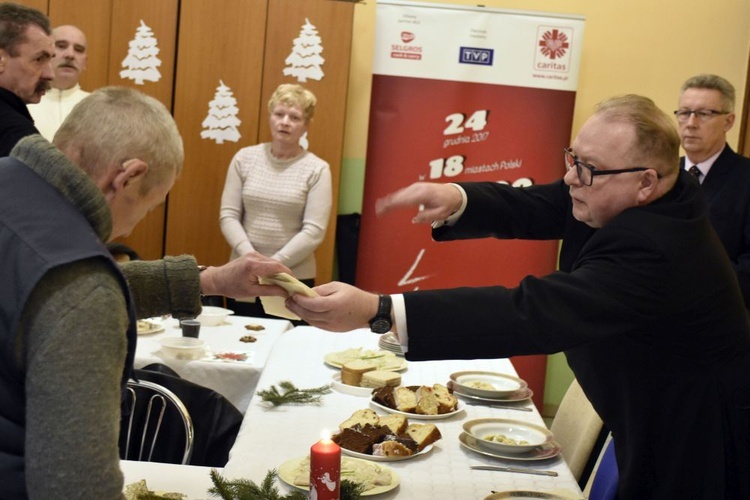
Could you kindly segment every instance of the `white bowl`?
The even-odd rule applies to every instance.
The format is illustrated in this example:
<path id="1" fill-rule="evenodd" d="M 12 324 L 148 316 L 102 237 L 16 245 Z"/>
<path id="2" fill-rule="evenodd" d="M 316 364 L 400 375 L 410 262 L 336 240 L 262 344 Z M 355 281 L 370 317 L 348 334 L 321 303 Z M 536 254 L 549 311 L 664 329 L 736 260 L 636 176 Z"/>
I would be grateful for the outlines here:
<path id="1" fill-rule="evenodd" d="M 210 306 L 203 306 L 201 314 L 196 319 L 204 326 L 217 326 L 222 324 L 229 315 L 233 315 L 234 311 L 220 307 Z"/>
<path id="2" fill-rule="evenodd" d="M 457 385 L 460 392 L 470 395 L 475 396 L 493 399 L 501 399 L 510 395 L 519 390 L 527 387 L 527 383 L 523 380 L 519 378 L 495 372 L 481 371 L 464 371 L 451 374 L 450 379 Z"/>
<path id="3" fill-rule="evenodd" d="M 204 353 L 205 342 L 200 339 L 188 337 L 169 337 L 160 340 L 163 352 L 176 359 L 185 360 L 193 360 L 203 357 Z"/>
<path id="4" fill-rule="evenodd" d="M 546 428 L 516 420 L 493 418 L 486 418 L 467 421 L 463 426 L 464 431 L 474 437 L 480 447 L 490 451 L 504 453 L 524 453 L 542 445 L 553 438 L 552 433 Z M 502 442 L 487 439 L 492 436 L 504 436 L 508 441 Z"/>

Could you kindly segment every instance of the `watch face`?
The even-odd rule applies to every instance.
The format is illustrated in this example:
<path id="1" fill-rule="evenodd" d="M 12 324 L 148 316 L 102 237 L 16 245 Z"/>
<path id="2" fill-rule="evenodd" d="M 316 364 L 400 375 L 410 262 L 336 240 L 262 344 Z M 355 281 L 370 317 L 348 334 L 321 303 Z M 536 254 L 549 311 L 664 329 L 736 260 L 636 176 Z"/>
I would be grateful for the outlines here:
<path id="1" fill-rule="evenodd" d="M 391 322 L 385 319 L 375 319 L 371 324 L 371 331 L 378 333 L 384 333 L 388 332 L 391 328 Z"/>

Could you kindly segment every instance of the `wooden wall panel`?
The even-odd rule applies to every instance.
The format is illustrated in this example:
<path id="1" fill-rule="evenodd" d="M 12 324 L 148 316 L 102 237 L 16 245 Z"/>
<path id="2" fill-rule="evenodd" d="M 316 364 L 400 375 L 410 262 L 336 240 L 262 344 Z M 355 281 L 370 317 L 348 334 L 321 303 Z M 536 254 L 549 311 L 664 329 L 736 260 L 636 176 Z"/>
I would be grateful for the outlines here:
<path id="1" fill-rule="evenodd" d="M 107 84 L 134 88 L 158 99 L 171 111 L 172 105 L 178 10 L 178 0 L 114 0 L 112 6 L 112 16 L 108 75 Z M 145 81 L 141 85 L 132 80 L 121 78 L 122 62 L 128 54 L 129 42 L 135 38 L 136 30 L 140 25 L 141 20 L 151 28 L 160 50 L 158 57 L 162 63 L 158 69 L 162 76 L 158 82 Z M 134 249 L 145 259 L 156 259 L 162 257 L 164 248 L 164 226 L 166 207 L 162 204 L 147 215 L 136 227 L 133 233 L 122 241 Z"/>
<path id="2" fill-rule="evenodd" d="M 49 0 L 49 17 L 53 27 L 70 24 L 76 26 L 86 34 L 88 45 L 88 52 L 87 69 L 83 72 L 80 82 L 81 86 L 84 90 L 91 91 L 107 85 L 110 51 L 110 41 L 112 10 L 112 0 Z"/>
<path id="3" fill-rule="evenodd" d="M 48 15 L 49 7 L 49 0 L 15 0 L 15 3 L 36 9 L 43 13 Z"/>
<path id="4" fill-rule="evenodd" d="M 330 164 L 333 182 L 333 206 L 326 237 L 316 252 L 317 268 L 317 283 L 324 283 L 332 280 L 337 207 L 342 155 L 354 7 L 353 3 L 325 0 L 271 0 L 269 6 L 265 61 L 263 72 L 262 100 L 264 117 L 260 121 L 260 142 L 270 141 L 268 118 L 265 104 L 276 87 L 282 83 L 299 83 L 315 93 L 318 100 L 315 116 L 308 132 L 309 149 Z M 325 75 L 319 80 L 309 79 L 305 82 L 298 82 L 296 78 L 284 75 L 285 61 L 292 51 L 294 40 L 298 37 L 306 19 L 315 26 L 323 48 L 321 55 L 325 60 L 322 69 Z"/>
<path id="5" fill-rule="evenodd" d="M 219 265 L 228 262 L 230 249 L 219 229 L 219 206 L 227 169 L 232 158 L 239 149 L 257 143 L 260 96 L 266 17 L 266 0 L 182 0 L 174 114 L 185 143 L 186 159 L 184 169 L 170 195 L 168 205 L 166 254 L 192 253 L 204 265 Z M 240 138 L 238 142 L 224 141 L 220 144 L 210 139 L 201 139 L 202 123 L 209 111 L 209 103 L 214 97 L 221 80 L 228 87 L 237 101 Z"/>

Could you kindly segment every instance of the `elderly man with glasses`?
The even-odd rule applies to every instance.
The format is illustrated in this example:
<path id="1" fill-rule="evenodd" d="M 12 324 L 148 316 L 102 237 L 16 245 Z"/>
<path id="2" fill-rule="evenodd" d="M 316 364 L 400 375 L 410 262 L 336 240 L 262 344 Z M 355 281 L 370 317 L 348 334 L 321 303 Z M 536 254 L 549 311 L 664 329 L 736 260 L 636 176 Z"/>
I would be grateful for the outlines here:
<path id="1" fill-rule="evenodd" d="M 474 238 L 562 239 L 559 271 L 543 277 L 528 276 L 514 289 L 499 286 L 416 291 L 388 296 L 365 292 L 340 282 L 317 286 L 318 298 L 291 296 L 286 305 L 312 325 L 342 332 L 368 326 L 379 334 L 389 322 L 411 360 L 492 358 L 563 351 L 582 388 L 613 435 L 620 479 L 619 499 L 750 499 L 750 326 L 735 274 L 707 218 L 705 200 L 692 176 L 678 167 L 679 137 L 671 119 L 649 99 L 633 95 L 606 100 L 583 126 L 564 158 L 568 170 L 561 181 L 519 189 L 493 182 L 450 184 L 416 183 L 377 202 L 380 215 L 399 208 L 419 207 L 414 221 L 433 224 L 433 237 L 440 241 Z M 499 254 L 496 265 L 513 265 Z"/>
<path id="2" fill-rule="evenodd" d="M 682 86 L 676 115 L 682 146 L 686 154 L 681 160 L 681 167 L 695 175 L 702 187 L 708 201 L 709 217 L 731 260 L 743 293 L 746 308 L 750 310 L 750 159 L 735 153 L 726 142 L 726 135 L 734 123 L 735 90 L 729 82 L 720 76 L 705 74 L 691 77 Z"/>

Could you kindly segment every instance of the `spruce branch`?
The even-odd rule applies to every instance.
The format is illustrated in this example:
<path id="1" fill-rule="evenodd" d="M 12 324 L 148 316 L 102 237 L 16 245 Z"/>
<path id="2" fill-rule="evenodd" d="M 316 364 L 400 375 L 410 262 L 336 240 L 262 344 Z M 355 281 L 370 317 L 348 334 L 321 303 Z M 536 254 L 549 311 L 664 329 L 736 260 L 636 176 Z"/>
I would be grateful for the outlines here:
<path id="1" fill-rule="evenodd" d="M 282 392 L 273 384 L 269 389 L 258 391 L 258 393 L 264 402 L 269 402 L 274 406 L 278 406 L 286 404 L 293 404 L 302 405 L 307 404 L 320 405 L 322 396 L 331 392 L 331 386 L 327 385 L 314 388 L 304 389 L 299 389 L 289 381 L 282 381 L 278 384 Z"/>

